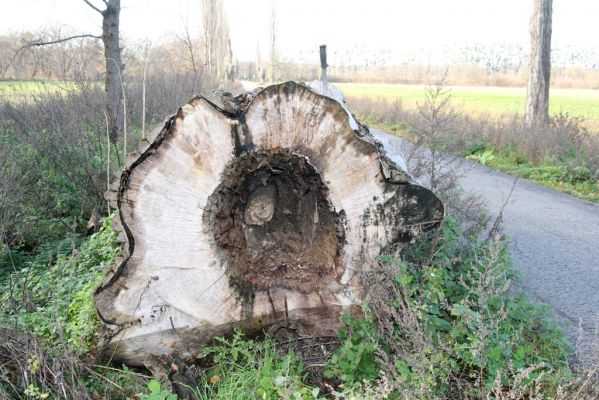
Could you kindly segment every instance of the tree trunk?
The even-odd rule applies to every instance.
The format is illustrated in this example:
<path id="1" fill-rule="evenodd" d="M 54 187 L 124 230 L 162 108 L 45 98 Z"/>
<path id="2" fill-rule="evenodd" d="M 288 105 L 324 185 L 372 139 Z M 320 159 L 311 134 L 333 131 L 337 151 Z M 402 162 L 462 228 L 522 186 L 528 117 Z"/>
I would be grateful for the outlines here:
<path id="1" fill-rule="evenodd" d="M 271 11 L 269 25 L 270 30 L 269 34 L 270 44 L 271 71 L 271 81 L 273 84 L 277 82 L 277 24 L 277 14 L 276 3 L 273 1 L 271 4 Z"/>
<path id="2" fill-rule="evenodd" d="M 552 20 L 552 0 L 533 0 L 533 12 L 530 23 L 531 49 L 530 47 L 528 86 L 527 98 L 525 118 L 527 123 L 533 125 L 538 125 L 547 124 L 549 117 L 548 111 L 551 62 L 550 60 L 551 46 Z"/>
<path id="3" fill-rule="evenodd" d="M 106 81 L 105 85 L 106 93 L 106 109 L 108 124 L 109 135 L 112 142 L 116 143 L 120 135 L 123 133 L 125 124 L 124 114 L 125 106 L 124 102 L 122 73 L 123 69 L 121 58 L 121 49 L 119 43 L 120 0 L 103 0 L 106 6 L 104 10 L 97 7 L 89 0 L 83 0 L 90 8 L 102 15 L 102 34 L 101 38 L 104 45 L 105 67 Z M 65 42 L 74 39 L 85 37 L 92 37 L 100 40 L 100 37 L 89 34 L 83 34 L 47 41 L 36 41 L 29 44 L 29 46 L 45 46 Z"/>
<path id="4" fill-rule="evenodd" d="M 230 41 L 229 28 L 224 10 L 224 5 L 222 0 L 202 0 L 202 22 L 204 31 L 205 53 L 205 64 L 208 72 L 215 80 L 220 81 L 227 76 L 229 67 L 232 62 L 232 55 Z"/>
<path id="5" fill-rule="evenodd" d="M 123 67 L 121 59 L 121 50 L 119 40 L 120 0 L 109 0 L 106 4 L 106 8 L 102 13 L 103 18 L 102 25 L 102 38 L 104 46 L 106 69 L 106 106 L 111 142 L 116 143 L 123 130 L 124 120 L 123 109 L 124 105 L 123 100 L 122 73 Z"/>
<path id="6" fill-rule="evenodd" d="M 216 335 L 230 334 L 237 327 L 251 335 L 279 324 L 298 326 L 311 335 L 329 334 L 339 327 L 339 315 L 358 310 L 363 296 L 360 277 L 384 254 L 394 254 L 422 231 L 440 225 L 444 215 L 444 206 L 432 192 L 414 183 L 406 171 L 391 161 L 366 128 L 358 124 L 341 103 L 292 81 L 234 98 L 224 98 L 222 108 L 199 96 L 193 99 L 142 144 L 138 153 L 129 157 L 126 170 L 107 197 L 119 211 L 118 229 L 122 230 L 123 258 L 108 273 L 96 293 L 97 309 L 106 329 L 107 350 L 117 359 L 138 366 L 149 356 L 176 352 L 191 358 Z"/>

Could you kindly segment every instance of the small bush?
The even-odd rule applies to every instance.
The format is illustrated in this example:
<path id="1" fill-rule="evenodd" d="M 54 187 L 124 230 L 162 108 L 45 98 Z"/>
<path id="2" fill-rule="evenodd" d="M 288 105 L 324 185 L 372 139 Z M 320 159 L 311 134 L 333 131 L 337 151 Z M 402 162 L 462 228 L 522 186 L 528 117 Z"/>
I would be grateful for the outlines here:
<path id="1" fill-rule="evenodd" d="M 365 380 L 370 381 L 382 371 L 389 378 L 386 382 L 399 397 L 420 399 L 431 398 L 447 399 L 462 398 L 483 399 L 495 392 L 522 391 L 537 396 L 554 396 L 563 382 L 571 376 L 568 361 L 569 349 L 563 333 L 552 321 L 548 308 L 534 305 L 522 294 L 512 297 L 506 292 L 515 274 L 506 249 L 502 243 L 463 236 L 456 218 L 448 217 L 438 237 L 433 233 L 419 240 L 402 261 L 389 257 L 382 257 L 379 268 L 365 277 L 371 302 L 362 319 L 347 319 L 346 327 L 341 333 L 342 345 L 334 354 L 328 366 L 328 376 L 338 376 L 348 388 L 358 386 Z"/>
<path id="2" fill-rule="evenodd" d="M 11 274 L 1 293 L 0 324 L 15 327 L 19 330 L 32 333 L 53 343 L 61 343 L 71 350 L 83 353 L 93 344 L 97 343 L 99 330 L 97 315 L 93 301 L 93 291 L 101 279 L 103 269 L 113 264 L 120 249 L 116 241 L 116 235 L 110 226 L 112 218 L 106 218 L 100 231 L 76 248 L 76 240 L 70 243 L 75 248 L 65 249 L 64 243 L 56 248 L 50 247 L 41 252 L 21 269 Z M 59 351 L 59 346 L 54 346 L 55 351 Z"/>

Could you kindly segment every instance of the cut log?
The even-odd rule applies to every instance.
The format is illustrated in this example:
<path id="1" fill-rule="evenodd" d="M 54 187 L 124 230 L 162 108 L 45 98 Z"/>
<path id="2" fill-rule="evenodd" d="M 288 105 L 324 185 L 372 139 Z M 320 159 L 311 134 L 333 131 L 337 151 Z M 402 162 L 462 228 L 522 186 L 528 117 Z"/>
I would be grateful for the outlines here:
<path id="1" fill-rule="evenodd" d="M 105 340 L 114 359 L 140 366 L 148 357 L 176 352 L 185 357 L 193 357 L 216 335 L 225 335 L 237 328 L 253 334 L 277 324 L 297 324 L 308 334 L 329 334 L 339 328 L 339 316 L 359 308 L 364 296 L 360 286 L 360 275 L 376 263 L 380 255 L 394 253 L 424 230 L 439 226 L 444 216 L 444 205 L 432 192 L 414 182 L 405 169 L 390 160 L 366 128 L 360 125 L 340 102 L 292 81 L 234 98 L 225 97 L 222 108 L 200 96 L 193 99 L 148 138 L 122 174 L 119 184 L 106 196 L 119 211 L 117 229 L 123 230 L 123 260 L 108 272 L 96 295 L 97 310 L 106 328 Z"/>

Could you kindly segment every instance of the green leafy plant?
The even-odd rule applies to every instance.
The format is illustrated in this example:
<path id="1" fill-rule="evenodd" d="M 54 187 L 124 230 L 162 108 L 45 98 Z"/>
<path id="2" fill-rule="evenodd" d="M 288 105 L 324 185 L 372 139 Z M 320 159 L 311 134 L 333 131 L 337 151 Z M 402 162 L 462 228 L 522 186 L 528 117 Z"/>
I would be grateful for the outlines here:
<path id="1" fill-rule="evenodd" d="M 212 361 L 212 366 L 206 370 L 202 378 L 202 382 L 196 389 L 196 395 L 202 399 L 259 399 L 270 400 L 285 398 L 304 400 L 317 398 L 319 390 L 303 383 L 302 378 L 303 365 L 297 361 L 293 353 L 281 356 L 276 354 L 273 343 L 269 339 L 259 342 L 251 340 L 246 340 L 240 331 L 236 331 L 232 338 L 216 337 L 214 345 L 205 349 L 200 355 L 203 359 Z"/>
<path id="2" fill-rule="evenodd" d="M 172 394 L 167 390 L 162 389 L 160 384 L 157 380 L 153 379 L 148 382 L 147 387 L 149 393 L 138 393 L 136 397 L 140 400 L 177 400 L 178 398 L 177 394 Z"/>
<path id="3" fill-rule="evenodd" d="M 24 392 L 24 394 L 30 398 L 34 399 L 39 400 L 47 399 L 49 397 L 49 393 L 47 393 L 43 391 L 37 386 L 33 384 L 30 384 Z"/>
<path id="4" fill-rule="evenodd" d="M 475 161 L 481 164 L 482 165 L 487 165 L 489 161 L 492 161 L 495 157 L 493 153 L 494 153 L 492 149 L 488 149 L 478 153 L 471 154 L 466 157 L 467 159 Z"/>
<path id="5" fill-rule="evenodd" d="M 522 389 L 524 384 L 533 387 L 541 382 L 546 395 L 553 393 L 561 380 L 570 374 L 568 363 L 568 346 L 563 333 L 552 320 L 549 308 L 534 305 L 522 294 L 512 297 L 507 293 L 511 280 L 516 278 L 507 250 L 501 242 L 481 240 L 475 237 L 464 237 L 456 219 L 449 216 L 443 226 L 439 237 L 435 240 L 425 237 L 420 240 L 406 262 L 400 263 L 392 259 L 382 261 L 399 265 L 395 282 L 408 297 L 411 307 L 415 310 L 434 348 L 434 354 L 427 356 L 433 358 L 435 367 L 426 370 L 432 375 L 428 381 L 439 395 L 454 390 L 451 377 L 463 376 L 463 386 L 474 385 L 484 393 L 500 386 L 507 389 L 517 386 Z M 398 365 L 402 371 L 417 370 L 408 359 Z M 528 380 L 515 380 L 524 371 L 531 371 Z"/>
<path id="6" fill-rule="evenodd" d="M 100 231 L 92 236 L 77 248 L 78 241 L 71 241 L 68 248 L 66 242 L 56 247 L 49 247 L 32 260 L 22 269 L 14 272 L 4 284 L 0 296 L 2 303 L 0 310 L 0 323 L 10 326 L 15 326 L 24 331 L 33 332 L 38 336 L 53 342 L 60 341 L 77 353 L 83 353 L 92 345 L 96 343 L 98 338 L 98 321 L 93 300 L 93 291 L 101 279 L 103 269 L 113 264 L 120 249 L 116 241 L 116 234 L 111 228 L 112 218 L 106 218 Z"/>
<path id="7" fill-rule="evenodd" d="M 343 344 L 335 352 L 325 370 L 325 377 L 339 377 L 345 389 L 355 392 L 366 382 L 373 382 L 383 376 L 394 377 L 390 396 L 397 395 L 401 398 L 486 398 L 489 393 L 526 391 L 546 396 L 555 396 L 557 386 L 571 375 L 568 365 L 568 347 L 563 332 L 552 322 L 549 308 L 531 304 L 522 293 L 512 297 L 506 292 L 512 279 L 517 279 L 507 251 L 501 242 L 482 240 L 462 234 L 458 220 L 449 215 L 440 232 L 426 235 L 407 251 L 403 261 L 387 256 L 380 259 L 380 269 L 371 273 L 379 279 L 368 283 L 384 282 L 386 286 L 375 286 L 370 294 L 372 301 L 363 311 L 363 318 L 344 318 L 345 328 L 339 333 Z"/>
<path id="8" fill-rule="evenodd" d="M 360 383 L 365 380 L 375 380 L 379 375 L 379 371 L 380 367 L 375 359 L 376 346 L 378 334 L 373 317 L 366 305 L 364 305 L 362 318 L 348 317 L 343 317 L 344 328 L 339 331 L 339 336 L 341 340 L 341 347 L 335 350 L 325 369 L 324 374 L 326 378 L 338 378 L 346 385 L 351 386 Z"/>

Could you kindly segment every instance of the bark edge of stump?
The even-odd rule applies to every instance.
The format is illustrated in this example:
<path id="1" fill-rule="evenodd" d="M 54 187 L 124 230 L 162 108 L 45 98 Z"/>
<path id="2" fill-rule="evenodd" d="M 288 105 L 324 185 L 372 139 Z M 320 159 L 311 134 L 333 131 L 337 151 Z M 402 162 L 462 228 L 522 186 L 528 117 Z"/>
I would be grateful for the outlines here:
<path id="1" fill-rule="evenodd" d="M 105 278 L 95 293 L 96 306 L 103 325 L 103 343 L 113 359 L 139 366 L 149 357 L 177 353 L 184 358 L 193 358 L 214 336 L 230 334 L 237 327 L 252 335 L 277 325 L 298 325 L 309 335 L 335 334 L 341 314 L 357 313 L 365 292 L 360 286 L 360 275 L 376 264 L 380 254 L 393 254 L 424 231 L 438 227 L 444 218 L 444 205 L 433 192 L 419 185 L 400 162 L 393 162 L 365 126 L 358 123 L 343 103 L 296 82 L 286 82 L 236 96 L 221 94 L 218 105 L 202 96 L 193 98 L 139 144 L 138 150 L 127 157 L 125 169 L 104 196 L 119 211 L 113 223 L 124 250 L 114 266 L 105 271 Z"/>

